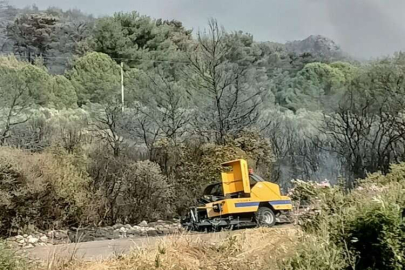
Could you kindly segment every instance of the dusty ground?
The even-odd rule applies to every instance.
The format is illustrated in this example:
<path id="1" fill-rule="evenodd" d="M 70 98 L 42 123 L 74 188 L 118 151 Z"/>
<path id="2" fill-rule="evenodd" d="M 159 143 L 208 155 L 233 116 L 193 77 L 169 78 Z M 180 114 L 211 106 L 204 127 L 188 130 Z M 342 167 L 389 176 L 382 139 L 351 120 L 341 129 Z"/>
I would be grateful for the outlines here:
<path id="1" fill-rule="evenodd" d="M 50 247 L 38 247 L 25 251 L 29 258 L 39 261 L 41 265 L 35 269 L 48 270 L 52 269 L 59 270 L 87 270 L 104 269 L 125 270 L 170 269 L 174 270 L 181 269 L 199 270 L 204 269 L 212 270 L 223 269 L 229 270 L 242 269 L 279 269 L 276 262 L 292 254 L 297 243 L 300 232 L 298 228 L 292 225 L 282 225 L 272 228 L 262 228 L 203 234 L 192 234 L 188 233 L 170 236 L 88 242 L 77 244 L 68 244 Z"/>
<path id="2" fill-rule="evenodd" d="M 154 237 L 128 238 L 78 243 L 57 245 L 53 246 L 37 247 L 23 251 L 29 258 L 35 260 L 46 260 L 53 256 L 64 257 L 69 257 L 73 256 L 77 259 L 85 261 L 92 261 L 103 260 L 125 254 L 134 249 L 139 249 L 153 247 L 162 241 L 169 237 L 182 237 L 191 239 L 199 237 L 211 243 L 216 243 L 237 232 L 236 230 L 232 232 L 224 232 L 201 234 L 187 234 L 170 236 Z"/>

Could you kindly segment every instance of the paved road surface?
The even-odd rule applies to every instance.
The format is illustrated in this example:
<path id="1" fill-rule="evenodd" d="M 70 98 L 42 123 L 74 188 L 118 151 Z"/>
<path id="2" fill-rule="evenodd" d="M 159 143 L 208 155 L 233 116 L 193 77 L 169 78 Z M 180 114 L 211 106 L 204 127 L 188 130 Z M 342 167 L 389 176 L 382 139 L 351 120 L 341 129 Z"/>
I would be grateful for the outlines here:
<path id="1" fill-rule="evenodd" d="M 107 258 L 123 254 L 128 252 L 132 249 L 150 247 L 159 243 L 163 238 L 169 236 L 164 236 L 160 237 L 150 237 L 130 238 L 98 241 L 57 245 L 53 246 L 36 247 L 25 251 L 29 258 L 36 260 L 40 260 L 45 261 L 50 259 L 54 256 L 59 257 L 70 257 L 74 255 L 75 258 L 87 261 L 108 259 Z M 221 233 L 195 234 L 184 235 L 181 237 L 203 237 L 214 243 L 223 239 L 232 232 L 219 232 Z M 180 236 L 174 235 L 173 237 L 178 237 Z"/>
<path id="2" fill-rule="evenodd" d="M 165 237 L 180 237 L 179 235 L 171 235 L 173 236 L 151 237 L 129 238 L 121 239 L 87 242 L 75 244 L 65 244 L 53 246 L 37 247 L 25 251 L 29 258 L 36 260 L 46 261 L 51 259 L 53 257 L 60 257 L 67 258 L 73 256 L 77 259 L 88 261 L 97 260 L 103 260 L 108 258 L 126 253 L 133 249 L 149 247 L 156 245 Z M 230 232 L 222 232 L 203 234 L 185 234 L 180 236 L 183 237 L 191 237 L 189 238 L 201 237 L 210 242 L 214 243 L 219 241 L 234 233 L 241 232 L 239 231 L 232 231 Z M 276 231 L 277 228 L 284 229 L 293 226 L 291 225 L 280 225 L 275 227 Z"/>

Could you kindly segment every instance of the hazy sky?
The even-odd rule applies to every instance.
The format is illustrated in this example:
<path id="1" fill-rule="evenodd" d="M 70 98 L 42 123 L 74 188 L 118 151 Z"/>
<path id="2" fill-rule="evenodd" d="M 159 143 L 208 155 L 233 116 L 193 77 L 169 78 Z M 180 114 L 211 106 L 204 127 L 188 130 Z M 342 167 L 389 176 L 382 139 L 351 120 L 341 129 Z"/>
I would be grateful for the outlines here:
<path id="1" fill-rule="evenodd" d="M 390 54 L 396 51 L 405 50 L 405 0 L 69 0 L 9 0 L 10 4 L 20 7 L 35 4 L 42 9 L 51 6 L 56 6 L 64 9 L 75 8 L 98 16 L 111 14 L 116 11 L 128 11 L 135 10 L 155 18 L 176 19 L 182 21 L 186 27 L 197 30 L 205 27 L 208 18 L 214 17 L 228 30 L 242 30 L 253 34 L 256 40 L 267 40 L 281 42 L 305 38 L 313 34 L 320 34 L 331 38 L 341 45 L 344 50 L 357 57 L 373 57 Z"/>

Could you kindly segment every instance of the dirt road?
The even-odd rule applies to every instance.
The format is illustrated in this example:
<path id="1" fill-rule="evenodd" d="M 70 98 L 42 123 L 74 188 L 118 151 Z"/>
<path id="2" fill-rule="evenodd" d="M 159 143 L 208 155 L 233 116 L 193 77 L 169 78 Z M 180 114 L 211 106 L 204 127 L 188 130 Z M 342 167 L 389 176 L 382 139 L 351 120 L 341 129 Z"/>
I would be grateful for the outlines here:
<path id="1" fill-rule="evenodd" d="M 58 257 L 65 257 L 63 258 L 74 256 L 78 259 L 87 261 L 98 260 L 102 260 L 129 252 L 130 250 L 135 249 L 149 247 L 157 244 L 167 236 L 163 236 L 161 237 L 150 237 L 130 238 L 98 241 L 58 245 L 54 246 L 36 247 L 25 251 L 28 257 L 35 260 L 45 261 L 51 259 L 53 256 Z M 182 235 L 182 237 L 202 237 L 214 243 L 223 239 L 234 232 L 218 232 L 220 233 L 196 234 L 192 234 Z M 179 235 L 177 236 L 170 236 L 173 237 L 180 237 Z"/>
<path id="2" fill-rule="evenodd" d="M 124 239 L 109 240 L 89 242 L 58 245 L 54 246 L 36 247 L 31 249 L 25 250 L 26 255 L 31 259 L 44 261 L 52 259 L 54 257 L 59 257 L 68 258 L 73 256 L 77 259 L 86 261 L 103 260 L 119 255 L 124 254 L 134 249 L 149 247 L 156 245 L 167 237 L 191 237 L 189 238 L 201 237 L 210 242 L 215 243 L 221 241 L 230 235 L 241 231 L 232 231 L 230 232 L 222 232 L 203 234 L 189 234 L 155 237 L 126 238 Z M 280 225 L 275 227 L 276 231 L 278 228 L 283 229 L 291 227 L 294 225 Z"/>

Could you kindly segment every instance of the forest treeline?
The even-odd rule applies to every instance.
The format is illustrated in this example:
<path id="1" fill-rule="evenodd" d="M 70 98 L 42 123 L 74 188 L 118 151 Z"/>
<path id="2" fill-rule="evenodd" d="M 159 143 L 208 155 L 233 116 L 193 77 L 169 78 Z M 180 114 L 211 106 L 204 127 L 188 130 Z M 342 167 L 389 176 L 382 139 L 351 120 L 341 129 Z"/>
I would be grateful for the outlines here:
<path id="1" fill-rule="evenodd" d="M 0 13 L 0 41 L 3 55 L 0 59 L 0 205 L 5 210 L 0 212 L 0 234 L 8 234 L 30 226 L 44 228 L 125 222 L 132 223 L 147 219 L 169 218 L 181 214 L 193 201 L 207 183 L 218 181 L 219 163 L 235 158 L 246 158 L 259 173 L 287 188 L 291 179 L 345 181 L 347 189 L 353 187 L 358 179 L 377 171 L 388 173 L 390 164 L 404 161 L 405 118 L 403 113 L 405 100 L 405 55 L 401 53 L 362 64 L 324 48 L 318 49 L 319 54 L 291 50 L 291 45 L 272 42 L 256 42 L 251 35 L 240 31 L 228 32 L 212 18 L 203 31 L 195 32 L 185 28 L 181 22 L 150 18 L 135 12 L 117 13 L 111 16 L 96 18 L 76 10 L 63 11 L 56 8 L 41 10 L 35 8 L 17 9 L 2 1 Z M 122 104 L 121 84 L 123 80 L 125 97 Z"/>

